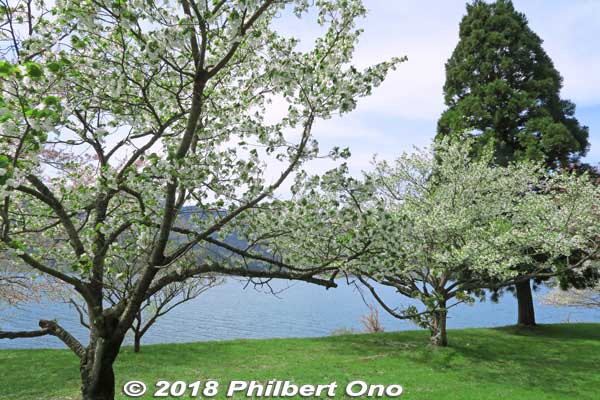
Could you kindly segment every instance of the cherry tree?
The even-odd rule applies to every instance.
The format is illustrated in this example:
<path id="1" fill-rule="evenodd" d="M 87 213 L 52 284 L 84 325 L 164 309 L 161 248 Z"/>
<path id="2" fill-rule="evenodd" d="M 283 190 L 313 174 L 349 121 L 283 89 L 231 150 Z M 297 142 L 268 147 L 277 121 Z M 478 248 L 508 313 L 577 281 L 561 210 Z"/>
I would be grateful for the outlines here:
<path id="1" fill-rule="evenodd" d="M 31 284 L 32 282 L 30 274 L 17 271 L 3 264 L 0 271 L 0 305 L 14 305 L 19 303 L 28 301 L 39 296 L 39 290 L 32 290 Z"/>
<path id="2" fill-rule="evenodd" d="M 0 306 L 14 306 L 22 303 L 37 302 L 47 298 L 54 299 L 59 297 L 61 284 L 51 279 L 44 279 L 31 275 L 31 271 L 27 268 L 13 266 L 12 263 L 0 264 Z M 4 261 L 0 259 L 0 263 Z"/>
<path id="3" fill-rule="evenodd" d="M 124 338 L 144 303 L 166 286 L 207 274 L 296 279 L 332 288 L 337 269 L 356 254 L 337 247 L 337 241 L 304 240 L 320 251 L 287 261 L 286 248 L 295 246 L 284 233 L 274 237 L 269 226 L 241 224 L 246 215 L 271 203 L 284 183 L 302 175 L 302 165 L 321 154 L 312 132 L 316 121 L 353 110 L 359 97 L 366 96 L 385 79 L 386 74 L 402 60 L 395 58 L 360 71 L 351 65 L 353 50 L 360 33 L 354 21 L 367 13 L 359 0 L 213 0 L 149 1 L 59 0 L 47 5 L 42 1 L 2 1 L 4 58 L 0 63 L 0 235 L 4 256 L 24 263 L 33 273 L 51 276 L 70 286 L 84 302 L 90 325 L 89 343 L 81 343 L 55 321 L 40 320 L 41 330 L 31 332 L 56 336 L 79 357 L 83 399 L 114 399 L 113 365 Z M 124 252 L 143 255 L 143 267 L 123 299 L 108 307 L 104 302 L 107 278 L 119 273 L 113 266 Z M 299 50 L 298 39 L 277 33 L 272 26 L 274 18 L 284 17 L 294 24 L 297 17 L 316 18 L 324 33 L 307 52 Z M 71 161 L 59 168 L 43 155 L 48 149 L 70 155 Z M 182 227 L 178 218 L 184 205 L 202 209 Z M 253 234 L 233 244 L 224 240 L 237 230 Z M 264 116 L 282 108 L 288 112 L 275 122 L 267 122 Z M 282 252 L 274 255 L 263 251 L 261 245 L 277 243 Z M 183 266 L 178 260 L 193 253 L 198 262 Z M 346 153 L 335 149 L 330 154 L 334 159 Z"/>
<path id="4" fill-rule="evenodd" d="M 211 288 L 224 283 L 225 278 L 212 274 L 202 274 L 180 282 L 174 282 L 165 286 L 144 301 L 135 317 L 130 330 L 133 337 L 134 352 L 140 352 L 142 339 L 158 320 L 179 306 L 195 299 Z M 114 258 L 115 263 L 109 267 L 112 273 L 105 276 L 104 291 L 105 303 L 114 306 L 127 299 L 144 268 L 143 258 L 145 253 L 134 254 L 126 251 L 120 254 L 116 254 Z M 63 301 L 69 304 L 78 313 L 80 324 L 90 330 L 89 318 L 85 305 L 76 295 L 73 291 L 64 287 L 60 294 Z M 178 261 L 178 268 L 188 268 L 196 263 L 199 255 L 197 251 L 188 253 Z M 164 270 L 156 276 L 160 279 Z"/>
<path id="5" fill-rule="evenodd" d="M 554 288 L 542 298 L 543 305 L 544 304 L 560 307 L 572 307 L 595 308 L 600 308 L 600 285 L 593 287 L 582 289 L 577 289 L 573 288 L 566 290 L 562 290 L 559 288 Z"/>
<path id="6" fill-rule="evenodd" d="M 510 165 L 506 167 L 491 167 L 491 151 L 479 159 L 470 158 L 472 140 L 451 142 L 447 140 L 438 144 L 435 152 L 425 151 L 402 155 L 393 163 L 377 162 L 374 171 L 367 173 L 364 185 L 372 187 L 370 196 L 364 195 L 355 229 L 370 237 L 369 251 L 351 263 L 345 271 L 353 276 L 354 282 L 367 288 L 384 309 L 396 318 L 409 319 L 430 330 L 432 345 L 447 346 L 446 320 L 449 310 L 462 303 L 470 303 L 493 281 L 496 288 L 543 275 L 547 276 L 590 267 L 591 261 L 598 253 L 600 225 L 596 211 L 600 200 L 600 191 L 586 175 L 547 173 L 540 166 L 526 163 Z M 382 298 L 373 282 L 394 288 L 400 295 L 422 302 L 422 307 L 411 305 L 394 307 Z M 519 272 L 519 265 L 537 265 L 526 276 Z"/>

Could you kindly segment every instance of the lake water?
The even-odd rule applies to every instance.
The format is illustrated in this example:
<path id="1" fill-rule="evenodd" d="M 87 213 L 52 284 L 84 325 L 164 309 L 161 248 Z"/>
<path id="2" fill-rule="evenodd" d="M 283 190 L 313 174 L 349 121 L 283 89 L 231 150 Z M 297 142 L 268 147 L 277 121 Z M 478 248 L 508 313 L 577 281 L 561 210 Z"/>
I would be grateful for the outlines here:
<path id="1" fill-rule="evenodd" d="M 275 281 L 271 284 L 276 291 L 287 288 L 276 296 L 251 286 L 244 288 L 245 282 L 229 279 L 225 284 L 209 290 L 196 299 L 176 308 L 157 322 L 143 338 L 143 344 L 219 340 L 242 338 L 270 338 L 327 336 L 337 329 L 344 328 L 362 330 L 361 317 L 369 311 L 356 289 L 343 283 L 336 289 L 325 290 L 324 288 L 304 283 L 281 281 Z M 0 328 L 4 330 L 35 330 L 39 319 L 55 319 L 83 342 L 87 343 L 87 330 L 80 325 L 76 312 L 68 305 L 59 303 L 43 303 L 0 310 Z M 450 328 L 503 326 L 514 324 L 516 319 L 516 299 L 508 292 L 501 299 L 499 303 L 487 302 L 458 306 L 450 310 L 448 324 Z M 539 303 L 540 297 L 548 290 L 544 288 L 535 293 L 536 315 L 538 323 L 583 322 L 600 322 L 600 310 L 549 307 Z M 50 336 L 31 339 L 0 340 L 0 348 L 64 348 L 62 342 Z M 386 331 L 418 329 L 413 323 L 395 319 L 380 309 L 380 317 Z M 382 288 L 382 297 L 392 305 L 411 304 L 407 299 L 398 295 L 390 288 Z M 375 303 L 366 292 L 364 297 L 370 302 Z M 126 343 L 132 343 L 129 337 Z"/>

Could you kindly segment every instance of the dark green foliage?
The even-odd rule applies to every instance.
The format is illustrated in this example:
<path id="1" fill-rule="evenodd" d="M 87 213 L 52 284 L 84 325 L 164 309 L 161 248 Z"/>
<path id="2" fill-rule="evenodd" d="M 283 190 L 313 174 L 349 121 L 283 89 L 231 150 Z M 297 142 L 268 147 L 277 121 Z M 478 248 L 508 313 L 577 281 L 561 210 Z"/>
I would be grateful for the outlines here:
<path id="1" fill-rule="evenodd" d="M 459 29 L 459 41 L 451 57 L 446 64 L 446 82 L 444 86 L 445 103 L 448 107 L 438 122 L 438 138 L 448 135 L 463 135 L 467 132 L 478 137 L 475 149 L 475 157 L 489 146 L 493 149 L 496 164 L 505 165 L 512 161 L 531 160 L 543 162 L 549 169 L 574 168 L 574 162 L 586 154 L 588 146 L 588 128 L 579 124 L 575 116 L 575 105 L 569 101 L 559 98 L 563 79 L 542 47 L 542 39 L 530 29 L 525 15 L 516 11 L 510 0 L 499 0 L 490 4 L 480 0 L 475 0 L 467 6 L 467 15 L 463 17 Z M 597 277 L 597 273 L 589 271 L 580 276 L 565 270 L 559 274 L 558 278 L 562 287 L 584 287 L 590 285 Z M 500 287 L 492 291 L 492 300 L 497 299 L 504 289 L 512 291 L 514 287 L 504 288 Z M 520 305 L 528 304 L 533 308 L 531 297 L 523 298 L 518 296 Z M 535 325 L 533 313 L 526 325 Z M 533 279 L 534 287 L 546 279 Z M 527 271 L 527 266 L 522 266 L 523 272 Z"/>
<path id="2" fill-rule="evenodd" d="M 479 137 L 479 149 L 492 142 L 498 164 L 504 165 L 513 160 L 540 160 L 550 167 L 564 167 L 585 154 L 588 146 L 588 128 L 580 125 L 574 116 L 575 108 L 573 103 L 560 99 L 559 93 L 562 86 L 562 79 L 549 57 L 542 48 L 542 40 L 529 27 L 525 15 L 516 11 L 511 1 L 501 0 L 490 4 L 477 0 L 467 6 L 467 14 L 460 23 L 460 39 L 451 57 L 446 64 L 445 102 L 448 107 L 438 122 L 438 136 L 461 133 L 466 130 Z"/>

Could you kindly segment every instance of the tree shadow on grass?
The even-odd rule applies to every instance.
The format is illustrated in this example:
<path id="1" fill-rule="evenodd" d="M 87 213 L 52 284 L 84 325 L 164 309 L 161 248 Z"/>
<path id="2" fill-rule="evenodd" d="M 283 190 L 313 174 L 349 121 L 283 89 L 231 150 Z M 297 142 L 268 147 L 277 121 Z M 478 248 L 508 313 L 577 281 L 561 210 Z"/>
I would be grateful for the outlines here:
<path id="1" fill-rule="evenodd" d="M 386 351 L 389 357 L 398 359 L 399 368 L 403 368 L 408 362 L 417 364 L 424 371 L 434 371 L 434 379 L 447 385 L 459 385 L 467 381 L 480 388 L 492 385 L 527 393 L 543 393 L 554 398 L 595 399 L 600 391 L 600 381 L 598 374 L 600 363 L 600 324 L 564 324 L 560 325 L 542 325 L 530 330 L 513 326 L 490 329 L 469 329 L 449 332 L 450 347 L 437 349 L 428 345 L 428 332 L 402 332 L 365 336 L 357 335 L 339 338 L 331 341 L 332 351 L 351 351 L 357 354 L 382 354 Z"/>
<path id="2" fill-rule="evenodd" d="M 565 398 L 582 398 L 589 394 L 590 398 L 597 398 L 594 394 L 600 393 L 600 383 L 596 376 L 600 362 L 600 344 L 599 325 L 587 324 L 583 325 L 557 325 L 539 326 L 535 328 L 505 327 L 483 331 L 471 330 L 464 331 L 452 341 L 452 347 L 467 363 L 469 367 L 460 368 L 464 374 L 477 381 L 497 383 L 508 387 L 517 385 L 526 388 L 533 388 Z"/>
<path id="3" fill-rule="evenodd" d="M 539 325 L 533 328 L 521 326 L 509 326 L 494 328 L 493 329 L 509 334 L 521 336 L 540 337 L 563 339 L 567 340 L 570 339 L 596 340 L 600 341 L 600 324 L 594 323 L 582 323 L 570 324 L 567 323 L 563 324 L 559 324 Z"/>

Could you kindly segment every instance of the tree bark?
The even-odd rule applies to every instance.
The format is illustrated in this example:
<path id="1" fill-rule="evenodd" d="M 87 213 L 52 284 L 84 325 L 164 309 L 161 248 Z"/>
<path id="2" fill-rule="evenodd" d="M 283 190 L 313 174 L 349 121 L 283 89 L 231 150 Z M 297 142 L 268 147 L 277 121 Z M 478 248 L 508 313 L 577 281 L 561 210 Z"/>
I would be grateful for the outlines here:
<path id="1" fill-rule="evenodd" d="M 135 353 L 139 353 L 140 352 L 141 340 L 141 336 L 136 333 L 134 336 L 134 351 Z"/>
<path id="2" fill-rule="evenodd" d="M 78 340 L 74 337 L 68 332 L 54 321 L 48 320 L 40 320 L 38 325 L 44 330 L 49 331 L 49 334 L 55 336 L 65 343 L 71 350 L 81 358 L 85 354 L 85 349 Z"/>
<path id="3" fill-rule="evenodd" d="M 113 364 L 116 359 L 119 352 L 122 339 L 113 340 L 102 338 L 96 338 L 88 347 L 85 354 L 80 363 L 80 369 L 82 385 L 81 390 L 83 400 L 114 400 L 115 394 L 115 378 L 113 368 Z"/>
<path id="4" fill-rule="evenodd" d="M 50 331 L 46 329 L 34 331 L 0 331 L 0 339 L 8 339 L 29 338 L 38 337 L 48 335 L 50 334 Z"/>
<path id="5" fill-rule="evenodd" d="M 445 307 L 446 306 L 445 302 L 440 304 L 438 310 L 432 312 L 432 316 L 431 320 L 430 329 L 431 334 L 430 339 L 430 345 L 444 347 L 448 345 L 446 325 L 447 317 L 447 311 Z"/>
<path id="6" fill-rule="evenodd" d="M 529 279 L 522 281 L 518 282 L 515 284 L 518 303 L 518 325 L 532 327 L 536 326 L 535 315 L 532 292 L 530 283 Z"/>

